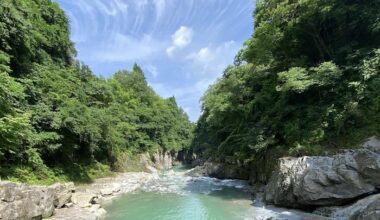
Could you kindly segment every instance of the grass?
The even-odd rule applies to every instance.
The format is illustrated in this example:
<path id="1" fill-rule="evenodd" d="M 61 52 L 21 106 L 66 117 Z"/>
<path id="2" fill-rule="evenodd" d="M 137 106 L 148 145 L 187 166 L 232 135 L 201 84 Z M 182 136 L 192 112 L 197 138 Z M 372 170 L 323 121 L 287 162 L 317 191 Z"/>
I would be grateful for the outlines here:
<path id="1" fill-rule="evenodd" d="M 68 166 L 56 166 L 52 167 L 42 166 L 37 168 L 33 168 L 29 166 L 17 165 L 9 166 L 0 168 L 0 175 L 2 180 L 8 180 L 8 181 L 25 183 L 29 184 L 48 185 L 59 182 L 67 182 L 71 181 L 75 183 L 91 183 L 95 179 L 114 175 L 109 166 L 105 164 L 98 162 L 94 162 L 87 165 L 83 165 L 75 164 Z"/>

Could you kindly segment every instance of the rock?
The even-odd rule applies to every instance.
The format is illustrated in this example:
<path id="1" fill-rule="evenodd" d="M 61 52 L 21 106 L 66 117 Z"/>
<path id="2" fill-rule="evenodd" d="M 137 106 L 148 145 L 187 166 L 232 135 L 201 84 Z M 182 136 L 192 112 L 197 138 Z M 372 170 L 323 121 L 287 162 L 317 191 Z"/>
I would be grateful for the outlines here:
<path id="1" fill-rule="evenodd" d="M 71 202 L 72 192 L 75 191 L 74 183 L 70 182 L 68 183 L 58 183 L 51 186 L 49 187 L 52 188 L 55 192 L 56 196 L 54 204 L 56 208 L 60 208 L 64 206 L 66 204 Z"/>
<path id="2" fill-rule="evenodd" d="M 104 203 L 105 199 L 102 195 L 98 195 L 97 197 L 93 198 L 92 203 L 93 204 L 98 204 L 102 205 Z"/>
<path id="3" fill-rule="evenodd" d="M 72 203 L 68 203 L 64 205 L 65 208 L 69 208 L 73 207 L 74 204 Z"/>
<path id="4" fill-rule="evenodd" d="M 146 168 L 146 172 L 154 174 L 154 173 L 158 173 L 158 170 L 152 166 L 148 165 L 144 168 Z"/>
<path id="5" fill-rule="evenodd" d="M 151 155 L 151 160 L 153 163 L 155 168 L 156 168 L 159 170 L 168 170 L 172 168 L 173 163 L 173 159 L 170 153 L 169 152 L 165 152 L 157 151 Z"/>
<path id="6" fill-rule="evenodd" d="M 96 216 L 101 219 L 107 214 L 106 210 L 102 208 L 99 208 L 95 213 Z"/>
<path id="7" fill-rule="evenodd" d="M 0 182 L 0 194 L 1 198 L 0 205 L 0 218 L 9 220 L 18 219 L 40 219 L 44 218 L 49 217 L 53 214 L 54 210 L 54 205 L 55 195 L 54 190 L 48 187 L 42 186 L 30 186 L 23 184 L 19 184 L 8 182 Z"/>
<path id="8" fill-rule="evenodd" d="M 71 208 L 56 209 L 55 215 L 48 219 L 51 220 L 98 220 L 100 219 L 96 214 L 91 212 L 88 210 L 75 206 Z"/>
<path id="9" fill-rule="evenodd" d="M 339 209 L 335 211 L 328 216 L 331 218 L 343 219 L 358 220 L 376 220 L 380 219 L 380 194 L 376 194 L 376 195 L 369 196 L 365 198 L 360 200 L 353 204 L 344 208 Z"/>
<path id="10" fill-rule="evenodd" d="M 106 189 L 101 189 L 100 192 L 102 196 L 108 196 L 113 195 L 114 192 L 112 188 L 104 188 Z"/>
<path id="11" fill-rule="evenodd" d="M 375 137 L 371 137 L 365 141 L 362 145 L 362 146 L 360 147 L 365 148 L 373 152 L 380 154 L 380 140 Z"/>
<path id="12" fill-rule="evenodd" d="M 209 162 L 205 162 L 202 166 L 198 166 L 186 172 L 185 171 L 185 175 L 196 177 L 204 176 L 208 176 L 217 178 L 226 179 L 241 179 L 248 180 L 249 178 L 249 171 L 237 165 L 221 163 Z"/>
<path id="13" fill-rule="evenodd" d="M 101 218 L 104 217 L 105 213 L 106 215 L 106 210 L 101 207 L 101 205 L 97 204 L 92 205 L 91 207 L 87 208 L 87 210 L 94 214 L 97 218 Z"/>
<path id="14" fill-rule="evenodd" d="M 141 154 L 140 157 L 140 162 L 143 166 L 144 167 L 144 171 L 150 173 L 158 173 L 158 170 L 168 170 L 172 168 L 173 164 L 173 159 L 172 155 L 168 152 L 164 152 L 158 151 L 150 155 L 149 153 Z"/>
<path id="15" fill-rule="evenodd" d="M 80 207 L 84 208 L 85 207 L 90 207 L 93 202 L 96 197 L 97 199 L 97 195 L 95 194 L 83 192 L 79 193 L 77 193 L 73 194 L 72 198 L 72 202 Z"/>
<path id="16" fill-rule="evenodd" d="M 120 192 L 121 188 L 120 185 L 116 184 L 113 184 L 111 187 L 107 187 L 100 190 L 101 197 L 102 196 L 111 196 L 118 192 Z"/>
<path id="17" fill-rule="evenodd" d="M 361 196 L 374 193 L 380 184 L 380 153 L 380 145 L 373 145 L 378 142 L 372 139 L 365 143 L 363 149 L 353 150 L 332 156 L 323 156 L 303 157 L 297 158 L 289 157 L 280 159 L 278 168 L 271 177 L 265 191 L 265 198 L 266 202 L 282 206 L 300 208 L 304 208 L 316 206 L 323 206 L 343 204 L 354 200 Z"/>

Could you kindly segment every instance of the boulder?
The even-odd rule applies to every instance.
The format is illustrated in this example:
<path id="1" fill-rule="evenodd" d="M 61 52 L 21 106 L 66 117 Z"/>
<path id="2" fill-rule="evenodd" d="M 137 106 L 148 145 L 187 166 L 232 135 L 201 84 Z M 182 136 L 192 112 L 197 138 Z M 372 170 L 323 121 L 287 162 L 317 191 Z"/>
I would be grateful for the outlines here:
<path id="1" fill-rule="evenodd" d="M 344 208 L 338 209 L 331 213 L 328 217 L 338 219 L 362 220 L 376 220 L 380 219 L 380 194 L 376 194 L 376 195 L 369 196 L 365 198 L 360 200 L 353 204 Z"/>
<path id="2" fill-rule="evenodd" d="M 49 217 L 53 214 L 54 210 L 54 206 L 55 194 L 54 190 L 48 187 L 42 186 L 30 186 L 23 184 L 19 184 L 8 182 L 0 182 L 0 219 L 5 219 L 9 220 L 18 219 L 40 219 L 44 218 Z"/>
<path id="3" fill-rule="evenodd" d="M 320 156 L 293 158 L 294 157 L 281 158 L 279 161 L 279 166 L 270 179 L 265 191 L 265 198 L 266 202 L 282 206 L 300 208 L 335 205 L 343 204 L 353 201 L 358 198 L 375 192 L 379 188 L 380 174 L 380 145 L 377 145 L 378 142 L 371 138 L 364 144 L 362 149 L 353 150 L 332 156 Z"/>
<path id="4" fill-rule="evenodd" d="M 96 194 L 91 193 L 81 192 L 82 193 L 77 193 L 73 194 L 72 198 L 72 202 L 78 206 L 83 208 L 88 207 L 90 207 L 94 200 L 95 199 L 98 197 Z"/>
<path id="5" fill-rule="evenodd" d="M 71 202 L 72 193 L 75 191 L 74 183 L 70 182 L 68 183 L 58 183 L 51 186 L 50 186 L 55 192 L 56 198 L 55 196 L 54 206 L 57 208 L 61 208 L 66 205 L 66 204 Z"/>
<path id="6" fill-rule="evenodd" d="M 242 179 L 246 180 L 249 179 L 249 172 L 248 170 L 238 166 L 238 165 L 222 163 L 209 162 L 205 162 L 202 166 L 198 166 L 186 172 L 185 175 L 196 177 L 203 176 L 207 176 L 224 179 Z"/>

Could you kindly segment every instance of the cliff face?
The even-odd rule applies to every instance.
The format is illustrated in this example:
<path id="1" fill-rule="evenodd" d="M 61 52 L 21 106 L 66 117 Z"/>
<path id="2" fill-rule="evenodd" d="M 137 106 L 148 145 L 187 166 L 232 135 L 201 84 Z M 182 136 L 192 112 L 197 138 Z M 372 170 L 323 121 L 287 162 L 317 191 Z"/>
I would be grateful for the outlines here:
<path id="1" fill-rule="evenodd" d="M 156 172 L 159 170 L 168 170 L 172 168 L 175 160 L 175 155 L 170 153 L 170 152 L 157 151 L 153 153 L 145 153 L 140 155 L 140 163 L 141 163 L 144 170 L 144 171 L 149 172 L 151 173 Z"/>

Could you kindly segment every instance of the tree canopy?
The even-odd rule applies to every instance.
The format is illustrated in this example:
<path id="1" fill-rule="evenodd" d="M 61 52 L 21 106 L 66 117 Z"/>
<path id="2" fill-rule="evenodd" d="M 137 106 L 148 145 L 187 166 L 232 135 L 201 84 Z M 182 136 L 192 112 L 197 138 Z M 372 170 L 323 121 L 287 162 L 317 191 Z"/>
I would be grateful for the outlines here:
<path id="1" fill-rule="evenodd" d="M 56 165 L 65 166 L 89 164 L 99 161 L 113 167 L 117 161 L 118 155 L 128 151 L 134 154 L 157 150 L 171 152 L 175 152 L 189 147 L 192 135 L 192 125 L 184 111 L 178 106 L 174 97 L 166 99 L 159 97 L 148 84 L 141 68 L 136 64 L 131 71 L 123 70 L 106 79 L 94 75 L 88 66 L 76 60 L 74 46 L 70 39 L 68 20 L 63 11 L 54 3 L 49 0 L 3 0 L 0 5 L 0 160 L 2 176 L 15 176 L 13 167 L 25 167 L 36 173 L 53 169 Z"/>
<path id="2" fill-rule="evenodd" d="M 345 147 L 355 142 L 354 140 L 380 134 L 380 94 L 378 90 L 380 86 L 380 19 L 380 1 L 300 0 L 289 1 L 275 0 L 261 0 L 256 2 L 254 33 L 245 43 L 245 47 L 236 56 L 235 65 L 228 67 L 221 78 L 209 88 L 202 99 L 203 113 L 197 125 L 193 146 L 197 152 L 220 158 L 232 157 L 244 160 L 260 159 L 271 149 L 275 148 L 288 154 L 316 154 L 322 150 Z"/>

